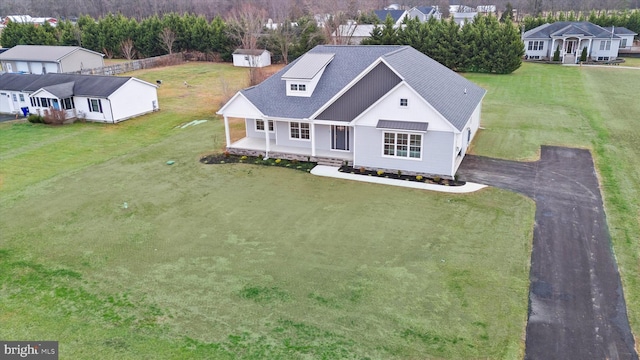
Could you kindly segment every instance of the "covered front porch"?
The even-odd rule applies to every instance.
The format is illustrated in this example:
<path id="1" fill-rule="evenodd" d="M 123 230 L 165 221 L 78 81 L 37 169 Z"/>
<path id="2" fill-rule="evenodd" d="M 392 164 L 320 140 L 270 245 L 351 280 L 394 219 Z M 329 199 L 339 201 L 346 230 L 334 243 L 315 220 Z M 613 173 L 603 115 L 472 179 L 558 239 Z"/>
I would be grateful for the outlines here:
<path id="1" fill-rule="evenodd" d="M 269 140 L 268 150 L 265 139 L 259 138 L 245 137 L 227 146 L 227 151 L 233 154 L 253 156 L 261 156 L 272 158 L 279 158 L 303 161 L 313 161 L 323 165 L 339 166 L 346 162 L 349 164 L 353 164 L 353 153 L 345 151 L 336 151 L 321 149 L 316 149 L 314 157 L 310 148 L 306 148 L 278 145 L 275 140 Z"/>

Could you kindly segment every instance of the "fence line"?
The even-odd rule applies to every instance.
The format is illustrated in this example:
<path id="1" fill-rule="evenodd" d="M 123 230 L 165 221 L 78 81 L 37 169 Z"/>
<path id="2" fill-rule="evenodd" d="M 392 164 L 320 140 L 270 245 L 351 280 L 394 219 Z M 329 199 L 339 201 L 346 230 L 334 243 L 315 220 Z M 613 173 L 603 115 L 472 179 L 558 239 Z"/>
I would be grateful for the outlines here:
<path id="1" fill-rule="evenodd" d="M 72 74 L 95 75 L 115 75 L 142 69 L 166 66 L 180 64 L 185 62 L 184 55 L 183 53 L 176 53 L 174 54 L 164 55 L 155 57 L 130 61 L 92 69 L 84 69 L 79 71 L 71 72 Z"/>

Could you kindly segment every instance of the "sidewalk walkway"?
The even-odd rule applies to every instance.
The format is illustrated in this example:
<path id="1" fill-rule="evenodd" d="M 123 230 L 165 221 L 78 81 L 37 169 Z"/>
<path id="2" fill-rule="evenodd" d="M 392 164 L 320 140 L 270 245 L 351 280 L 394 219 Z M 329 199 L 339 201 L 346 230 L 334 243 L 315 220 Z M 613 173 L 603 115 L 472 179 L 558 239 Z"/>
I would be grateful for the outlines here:
<path id="1" fill-rule="evenodd" d="M 367 176 L 340 172 L 337 167 L 326 166 L 322 165 L 318 165 L 311 170 L 311 173 L 315 175 L 350 180 L 388 185 L 435 191 L 451 193 L 470 193 L 488 187 L 485 185 L 468 182 L 462 186 L 448 186 L 423 183 L 412 181 L 375 177 L 377 176 Z"/>

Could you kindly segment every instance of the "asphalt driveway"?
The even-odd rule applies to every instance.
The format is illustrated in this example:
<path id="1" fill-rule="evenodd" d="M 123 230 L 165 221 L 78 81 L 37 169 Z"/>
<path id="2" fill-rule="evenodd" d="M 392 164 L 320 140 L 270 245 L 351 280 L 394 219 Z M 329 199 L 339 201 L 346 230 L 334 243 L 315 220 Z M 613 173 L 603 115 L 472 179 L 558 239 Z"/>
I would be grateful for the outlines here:
<path id="1" fill-rule="evenodd" d="M 537 201 L 530 275 L 529 305 L 525 355 L 525 359 L 638 359 L 629 325 L 620 277 L 613 253 L 599 186 L 590 152 L 586 150 L 543 146 L 540 160 L 535 162 L 517 162 L 466 155 L 458 173 L 460 179 L 489 185 L 521 193 Z"/>

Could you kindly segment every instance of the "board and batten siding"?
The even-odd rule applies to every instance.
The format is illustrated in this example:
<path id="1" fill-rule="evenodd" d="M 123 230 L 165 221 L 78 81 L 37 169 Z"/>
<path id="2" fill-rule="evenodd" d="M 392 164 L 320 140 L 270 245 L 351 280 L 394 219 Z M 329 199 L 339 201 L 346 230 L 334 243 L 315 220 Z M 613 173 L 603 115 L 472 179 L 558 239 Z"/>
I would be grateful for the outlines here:
<path id="1" fill-rule="evenodd" d="M 384 132 L 401 132 L 398 130 L 392 130 L 378 129 L 374 127 L 365 126 L 361 126 L 356 129 L 355 145 L 354 167 L 362 167 L 384 169 L 389 169 L 393 170 L 398 169 L 429 175 L 439 175 L 454 176 L 452 172 L 454 157 L 453 149 L 452 145 L 454 141 L 454 133 L 450 132 L 436 131 L 428 131 L 425 133 L 415 133 L 422 135 L 422 156 L 421 160 L 387 156 L 383 155 Z"/>
<path id="2" fill-rule="evenodd" d="M 401 79 L 383 63 L 381 62 L 348 90 L 332 104 L 320 114 L 315 119 L 324 120 L 339 121 L 350 122 L 392 89 L 401 82 Z"/>

